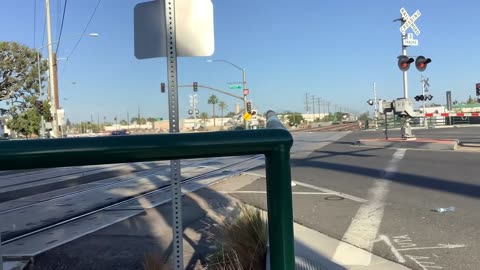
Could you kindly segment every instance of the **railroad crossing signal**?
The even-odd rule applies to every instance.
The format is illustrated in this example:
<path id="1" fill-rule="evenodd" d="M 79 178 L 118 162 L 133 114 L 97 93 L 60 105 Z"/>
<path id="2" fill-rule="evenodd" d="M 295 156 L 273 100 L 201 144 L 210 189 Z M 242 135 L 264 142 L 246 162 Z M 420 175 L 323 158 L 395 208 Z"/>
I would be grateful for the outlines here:
<path id="1" fill-rule="evenodd" d="M 398 57 L 398 65 L 401 71 L 407 71 L 409 68 L 411 63 L 414 62 L 414 59 L 404 55 L 402 55 Z"/>
<path id="2" fill-rule="evenodd" d="M 410 17 L 407 12 L 404 8 L 401 8 L 400 11 L 404 24 L 400 27 L 400 31 L 404 36 L 405 34 L 407 29 L 410 28 L 412 29 L 414 33 L 418 36 L 420 34 L 420 30 L 417 27 L 414 22 L 418 19 L 421 15 L 420 11 L 418 10 Z"/>
<path id="3" fill-rule="evenodd" d="M 433 96 L 431 95 L 418 95 L 414 98 L 417 102 L 419 101 L 423 101 L 432 100 L 433 98 Z"/>
<path id="4" fill-rule="evenodd" d="M 416 67 L 419 71 L 424 72 L 427 67 L 427 66 L 431 61 L 431 59 L 430 58 L 426 58 L 423 56 L 418 56 L 415 62 Z"/>

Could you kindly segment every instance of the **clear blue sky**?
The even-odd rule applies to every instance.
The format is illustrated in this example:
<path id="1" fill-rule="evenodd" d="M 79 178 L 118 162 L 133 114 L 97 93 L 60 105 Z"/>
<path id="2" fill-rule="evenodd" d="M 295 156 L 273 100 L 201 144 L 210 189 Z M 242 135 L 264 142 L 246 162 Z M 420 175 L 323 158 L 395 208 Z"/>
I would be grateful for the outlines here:
<path id="1" fill-rule="evenodd" d="M 446 90 L 452 90 L 454 99 L 463 100 L 474 94 L 474 83 L 479 82 L 480 42 L 478 13 L 480 6 L 479 0 L 458 1 L 436 0 L 382 1 L 310 0 L 295 1 L 275 0 L 215 0 L 214 4 L 215 28 L 215 53 L 211 58 L 228 60 L 247 69 L 247 78 L 254 106 L 262 110 L 271 108 L 304 111 L 305 92 L 309 92 L 337 104 L 360 111 L 372 109 L 365 103 L 372 95 L 372 82 L 376 80 L 379 97 L 387 99 L 403 96 L 401 73 L 397 68 L 396 57 L 401 53 L 399 23 L 391 22 L 400 16 L 399 9 L 404 6 L 410 15 L 419 9 L 423 15 L 415 22 L 421 31 L 419 38 L 420 47 L 409 47 L 409 55 L 424 55 L 433 59 L 424 75 L 430 78 L 431 90 L 435 102 L 444 103 Z M 67 117 L 75 121 L 106 116 L 111 122 L 116 113 L 119 119 L 126 119 L 126 111 L 135 116 L 140 105 L 142 116 L 167 117 L 167 96 L 160 93 L 160 83 L 166 80 L 166 63 L 164 58 L 138 60 L 134 57 L 133 26 L 133 7 L 141 1 L 133 0 L 125 1 L 103 0 L 87 32 L 98 32 L 101 36 L 97 38 L 84 38 L 68 62 L 59 61 L 59 88 L 62 106 L 66 108 Z M 3 0 L 0 9 L 0 40 L 20 42 L 32 47 L 35 35 L 37 48 L 42 41 L 45 10 L 43 0 L 37 0 L 36 34 L 34 30 L 34 0 Z M 205 63 L 211 57 L 179 58 L 179 83 L 190 83 L 194 81 L 224 89 L 229 81 L 241 81 L 241 71 L 222 63 Z M 69 54 L 77 40 L 68 37 L 82 32 L 98 0 L 70 1 L 67 8 L 62 41 L 58 55 L 59 59 Z M 412 66 L 409 73 L 410 96 L 420 94 L 420 73 Z M 58 38 L 60 15 L 58 0 L 51 0 L 54 40 Z M 201 90 L 199 94 L 200 110 L 211 113 L 211 108 L 206 101 L 211 92 Z M 188 108 L 188 96 L 192 90 L 181 89 L 181 113 L 184 117 Z M 218 95 L 233 111 L 236 100 Z"/>

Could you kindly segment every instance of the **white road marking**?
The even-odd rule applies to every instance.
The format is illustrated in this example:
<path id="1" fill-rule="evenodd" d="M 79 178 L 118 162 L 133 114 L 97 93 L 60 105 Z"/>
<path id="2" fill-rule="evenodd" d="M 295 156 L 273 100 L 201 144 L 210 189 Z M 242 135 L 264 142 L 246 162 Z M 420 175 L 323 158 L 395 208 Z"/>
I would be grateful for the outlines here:
<path id="1" fill-rule="evenodd" d="M 367 200 L 351 195 L 340 192 L 339 192 L 325 188 L 320 187 L 305 183 L 296 181 L 296 180 L 291 179 L 293 180 L 291 181 L 300 186 L 308 187 L 309 188 L 320 191 L 324 194 L 334 195 L 347 199 L 358 202 L 363 203 L 367 202 Z M 243 172 L 243 174 L 247 175 L 251 175 L 265 178 L 266 176 L 261 174 L 250 172 Z"/>
<path id="2" fill-rule="evenodd" d="M 394 174 L 398 166 L 399 161 L 405 156 L 406 149 L 397 149 L 388 165 L 382 178 L 376 179 L 373 187 L 369 189 L 368 194 L 367 202 L 362 205 L 357 212 L 350 225 L 337 248 L 333 257 L 333 261 L 345 265 L 360 265 L 367 266 L 371 264 L 372 254 L 370 253 L 376 238 L 384 213 L 384 202 L 389 191 L 389 182 L 388 178 Z M 342 242 L 349 243 L 368 251 L 368 253 L 358 254 L 353 250 L 350 245 Z M 345 257 L 344 254 L 351 254 Z"/>
<path id="3" fill-rule="evenodd" d="M 252 191 L 238 190 L 236 191 L 220 191 L 220 193 L 227 194 L 266 194 L 266 191 Z M 292 194 L 297 195 L 337 195 L 337 193 L 333 193 L 315 192 L 292 192 Z"/>
<path id="4" fill-rule="evenodd" d="M 340 192 L 339 192 L 325 188 L 323 188 L 309 184 L 301 182 L 295 181 L 296 184 L 300 186 L 306 187 L 324 192 L 325 193 L 331 193 L 331 194 L 358 202 L 362 203 L 366 203 L 367 201 L 368 200 L 351 195 Z"/>
<path id="5" fill-rule="evenodd" d="M 394 255 L 396 257 L 397 261 L 401 263 L 405 263 L 406 261 L 399 251 L 397 250 L 388 237 L 384 235 L 380 235 L 378 240 L 374 241 L 377 242 L 382 241 L 389 246 L 391 251 Z"/>
<path id="6" fill-rule="evenodd" d="M 435 262 L 423 261 L 420 260 L 427 260 L 431 258 L 429 257 L 421 256 L 405 255 L 414 262 L 424 270 L 428 270 L 430 268 L 438 269 L 442 269 L 442 267 L 440 266 L 435 265 Z"/>

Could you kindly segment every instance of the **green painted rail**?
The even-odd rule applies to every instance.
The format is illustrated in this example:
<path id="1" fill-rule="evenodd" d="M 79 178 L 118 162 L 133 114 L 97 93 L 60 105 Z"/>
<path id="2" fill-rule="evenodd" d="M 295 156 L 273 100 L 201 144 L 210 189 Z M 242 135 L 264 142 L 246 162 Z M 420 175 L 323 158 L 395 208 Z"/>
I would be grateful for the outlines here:
<path id="1" fill-rule="evenodd" d="M 290 149 L 293 143 L 293 139 L 291 135 L 277 119 L 275 112 L 268 112 L 267 129 L 254 130 L 196 133 L 128 136 L 37 140 L 5 141 L 0 141 L 0 170 L 10 170 L 105 164 L 166 160 L 260 154 L 264 154 L 266 158 L 267 195 L 271 269 L 286 270 L 291 270 L 295 269 L 294 254 L 293 217 L 292 204 L 290 158 Z"/>

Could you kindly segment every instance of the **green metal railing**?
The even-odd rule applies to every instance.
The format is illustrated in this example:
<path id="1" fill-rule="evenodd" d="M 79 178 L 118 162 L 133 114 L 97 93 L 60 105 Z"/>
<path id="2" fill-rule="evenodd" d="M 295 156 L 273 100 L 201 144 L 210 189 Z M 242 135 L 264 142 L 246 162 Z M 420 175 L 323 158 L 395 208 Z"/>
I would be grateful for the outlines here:
<path id="1" fill-rule="evenodd" d="M 0 170 L 10 170 L 105 164 L 165 160 L 185 159 L 260 154 L 264 154 L 266 158 L 267 197 L 271 269 L 286 270 L 294 270 L 293 218 L 291 184 L 290 151 L 293 141 L 291 134 L 285 130 L 274 113 L 270 111 L 266 129 L 256 130 L 197 133 L 127 136 L 39 140 L 29 140 L 0 142 Z"/>

